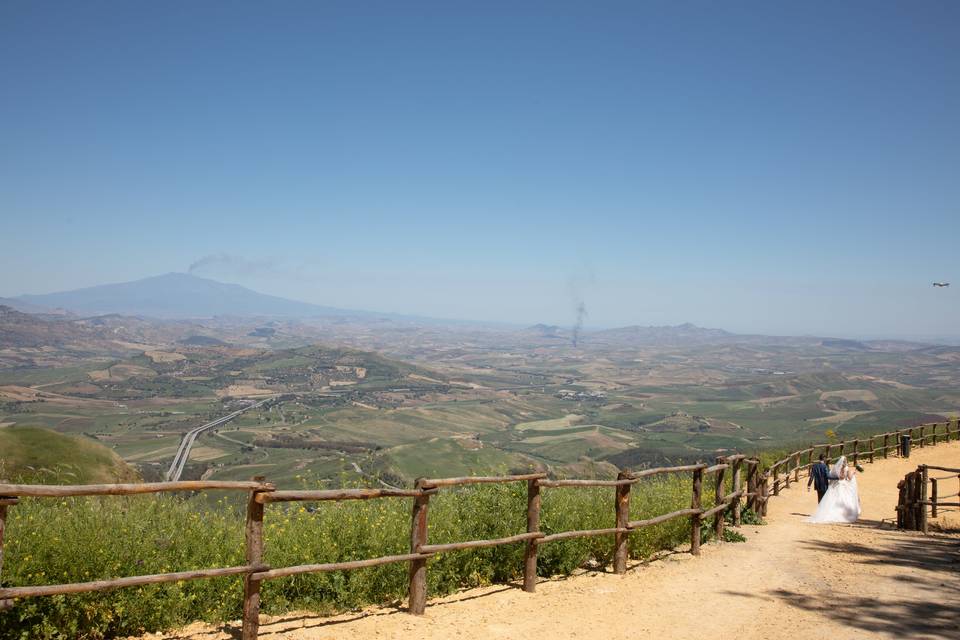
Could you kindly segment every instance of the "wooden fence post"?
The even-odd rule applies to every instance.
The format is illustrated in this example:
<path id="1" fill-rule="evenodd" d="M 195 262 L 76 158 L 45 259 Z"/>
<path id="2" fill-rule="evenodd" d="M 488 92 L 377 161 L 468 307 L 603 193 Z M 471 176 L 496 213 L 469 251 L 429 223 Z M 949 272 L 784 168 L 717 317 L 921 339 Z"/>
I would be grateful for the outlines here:
<path id="1" fill-rule="evenodd" d="M 886 433 L 883 436 L 883 456 L 885 459 L 888 458 L 888 441 L 889 435 L 890 434 Z"/>
<path id="2" fill-rule="evenodd" d="M 778 497 L 779 493 L 779 467 L 774 465 L 773 474 L 773 495 Z"/>
<path id="3" fill-rule="evenodd" d="M 937 508 L 938 490 L 937 479 L 933 478 L 930 479 L 931 485 L 930 502 L 931 500 L 931 518 L 938 518 Z"/>
<path id="4" fill-rule="evenodd" d="M 753 473 L 753 490 L 756 494 L 753 499 L 753 508 L 755 513 L 759 516 L 762 509 L 761 500 L 761 489 L 760 487 L 762 479 L 761 468 L 759 460 L 753 464 L 752 475 Z"/>
<path id="5" fill-rule="evenodd" d="M 920 530 L 920 514 L 918 508 L 919 507 L 918 503 L 920 499 L 920 482 L 921 476 L 919 471 L 913 472 L 912 485 L 913 494 L 911 497 L 911 503 L 913 530 Z"/>
<path id="6" fill-rule="evenodd" d="M 928 534 L 927 513 L 926 505 L 927 495 L 927 491 L 928 469 L 926 465 L 922 465 L 919 469 L 920 480 L 919 513 L 919 528 L 924 534 Z"/>
<path id="7" fill-rule="evenodd" d="M 899 530 L 904 528 L 904 514 L 905 502 L 904 498 L 905 492 L 905 481 L 899 481 L 898 486 L 897 527 Z"/>
<path id="8" fill-rule="evenodd" d="M 411 561 L 409 573 L 409 613 L 416 615 L 421 615 L 425 612 L 426 596 L 426 558 L 419 558 Z M 429 494 L 423 493 L 414 498 L 411 526 L 411 553 L 418 553 L 421 546 L 426 544 L 428 535 L 427 520 L 429 500 Z M 415 483 L 415 488 L 420 491 L 424 491 L 423 478 L 418 478 Z"/>
<path id="9" fill-rule="evenodd" d="M 914 515 L 913 492 L 914 478 L 914 473 L 912 470 L 904 479 L 903 528 L 911 530 L 916 529 Z"/>
<path id="10" fill-rule="evenodd" d="M 263 527 L 264 505 L 256 500 L 258 494 L 263 492 L 251 491 L 249 496 L 246 514 L 245 533 L 245 556 L 247 565 L 258 566 L 263 564 L 264 543 L 263 536 Z M 258 636 L 259 622 L 261 581 L 252 579 L 250 574 L 246 574 L 244 578 L 244 593 L 241 640 L 256 640 Z M 265 478 L 261 476 L 255 476 L 254 481 L 262 482 Z"/>
<path id="11" fill-rule="evenodd" d="M 740 490 L 741 482 L 741 470 L 742 458 L 737 458 L 733 463 L 733 472 L 732 479 L 733 488 L 732 490 L 734 493 Z M 733 520 L 734 526 L 741 526 L 741 497 L 739 496 L 734 499 L 732 507 L 733 513 Z"/>
<path id="12" fill-rule="evenodd" d="M 724 480 L 725 470 L 722 468 L 716 472 L 715 495 L 715 506 L 719 506 L 722 503 L 724 495 Z M 724 529 L 724 523 L 725 509 L 716 513 L 714 523 L 714 530 L 717 541 L 722 541 Z M 720 457 L 715 459 L 718 464 L 723 464 L 724 458 Z"/>
<path id="13" fill-rule="evenodd" d="M 876 436 L 871 436 L 869 443 L 869 461 L 871 464 L 874 463 L 874 459 L 876 444 Z"/>
<path id="14" fill-rule="evenodd" d="M 767 511 L 769 498 L 769 476 L 766 472 L 761 478 L 760 489 L 761 496 L 760 513 L 761 517 L 765 517 L 767 515 Z"/>
<path id="15" fill-rule="evenodd" d="M 853 442 L 853 447 L 852 458 L 853 464 L 855 467 L 858 463 L 859 457 L 859 439 L 855 439 Z"/>
<path id="16" fill-rule="evenodd" d="M 758 492 L 756 478 L 758 464 L 748 460 L 747 480 L 746 481 L 747 499 L 746 504 L 747 508 L 756 513 L 758 512 L 757 506 L 758 502 L 756 493 Z"/>
<path id="17" fill-rule="evenodd" d="M 0 497 L 0 578 L 2 578 L 3 556 L 3 542 L 8 506 L 10 503 L 7 498 Z"/>
<path id="18" fill-rule="evenodd" d="M 0 496 L 0 578 L 2 578 L 2 573 L 4 550 L 4 536 L 6 520 L 8 511 L 8 507 L 17 504 L 18 499 L 14 497 L 6 497 Z M 8 600 L 0 599 L 0 611 L 12 606 L 12 600 Z M 3 580 L 0 580 L 1 585 Z"/>
<path id="19" fill-rule="evenodd" d="M 691 555 L 700 555 L 701 533 L 702 519 L 699 512 L 702 509 L 701 500 L 703 469 L 699 468 L 693 471 L 692 495 L 691 505 L 691 509 L 696 509 L 698 512 L 691 515 Z"/>
<path id="20" fill-rule="evenodd" d="M 921 483 L 922 475 L 918 468 L 918 470 L 914 476 L 914 491 L 913 502 L 915 530 L 921 530 L 922 523 L 921 518 L 924 507 L 920 504 L 921 498 Z"/>
<path id="21" fill-rule="evenodd" d="M 920 436 L 919 441 L 919 445 L 922 449 L 925 445 L 925 425 L 920 425 L 919 428 Z"/>
<path id="22" fill-rule="evenodd" d="M 18 499 L 14 497 L 8 497 L 0 496 L 0 578 L 2 578 L 2 573 L 4 553 L 4 539 L 5 527 L 8 511 L 8 507 L 18 503 Z"/>
<path id="23" fill-rule="evenodd" d="M 614 574 L 622 574 L 626 572 L 629 532 L 619 530 L 628 528 L 630 505 L 630 484 L 617 485 L 615 499 L 616 526 L 618 530 L 615 534 Z M 629 474 L 621 471 L 617 476 L 617 480 L 629 480 Z"/>
<path id="24" fill-rule="evenodd" d="M 527 522 L 527 533 L 539 532 L 539 526 L 541 502 L 539 481 L 535 479 L 528 480 Z M 526 545 L 524 563 L 524 591 L 531 593 L 535 591 L 537 579 L 537 562 L 538 546 L 535 538 L 527 541 Z"/>

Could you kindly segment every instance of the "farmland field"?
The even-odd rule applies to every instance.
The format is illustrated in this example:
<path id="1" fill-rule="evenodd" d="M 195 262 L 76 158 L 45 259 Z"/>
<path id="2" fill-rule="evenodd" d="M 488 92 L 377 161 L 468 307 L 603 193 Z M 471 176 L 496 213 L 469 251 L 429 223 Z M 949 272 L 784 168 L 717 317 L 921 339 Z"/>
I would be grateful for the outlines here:
<path id="1" fill-rule="evenodd" d="M 618 467 L 710 458 L 722 454 L 852 437 L 911 424 L 950 418 L 960 407 L 960 348 L 906 343 L 867 344 L 819 339 L 697 334 L 697 327 L 666 328 L 665 341 L 645 341 L 633 330 L 588 333 L 577 347 L 549 332 L 378 325 L 375 332 L 350 323 L 318 331 L 308 325 L 287 325 L 296 332 L 251 340 L 249 327 L 231 324 L 204 327 L 204 335 L 218 334 L 219 340 L 181 343 L 176 326 L 139 320 L 150 329 L 150 339 L 84 343 L 83 348 L 42 349 L 0 346 L 0 425 L 40 427 L 100 442 L 149 479 L 160 479 L 185 432 L 265 396 L 272 401 L 200 436 L 188 461 L 184 477 L 234 479 L 263 475 L 281 484 L 410 483 L 415 477 L 539 469 L 558 475 L 614 475 Z"/>

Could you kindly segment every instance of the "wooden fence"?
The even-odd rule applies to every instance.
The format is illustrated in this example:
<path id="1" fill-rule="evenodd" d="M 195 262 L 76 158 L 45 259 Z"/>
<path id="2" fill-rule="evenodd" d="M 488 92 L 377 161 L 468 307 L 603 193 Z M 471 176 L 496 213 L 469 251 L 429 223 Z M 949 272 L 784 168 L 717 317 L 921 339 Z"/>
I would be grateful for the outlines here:
<path id="1" fill-rule="evenodd" d="M 909 473 L 898 484 L 899 496 L 897 510 L 897 524 L 900 529 L 918 530 L 928 534 L 928 506 L 930 518 L 938 518 L 938 508 L 947 507 L 960 507 L 960 501 L 946 502 L 951 498 L 960 498 L 960 469 L 928 465 L 919 465 L 917 470 Z M 957 486 L 958 492 L 946 494 L 940 488 L 948 490 L 948 486 Z M 945 473 L 945 475 L 931 476 L 930 471 Z"/>
<path id="2" fill-rule="evenodd" d="M 571 538 L 614 535 L 614 573 L 626 572 L 628 536 L 631 532 L 678 518 L 690 518 L 690 554 L 699 555 L 702 527 L 710 523 L 718 540 L 723 534 L 727 514 L 736 526 L 740 524 L 742 501 L 755 512 L 765 514 L 771 487 L 774 496 L 798 480 L 800 471 L 809 467 L 817 451 L 823 448 L 827 456 L 851 454 L 855 463 L 864 454 L 872 461 L 877 453 L 885 457 L 898 449 L 888 439 L 919 431 L 918 447 L 960 436 L 960 427 L 955 420 L 938 433 L 939 423 L 852 441 L 852 451 L 846 452 L 849 443 L 818 445 L 793 453 L 763 471 L 758 459 L 739 454 L 717 458 L 712 466 L 704 463 L 620 472 L 616 480 L 570 479 L 550 479 L 543 473 L 507 476 L 418 479 L 412 489 L 385 489 L 279 490 L 259 476 L 250 482 L 187 481 L 133 484 L 56 486 L 0 484 L 0 573 L 3 565 L 3 533 L 8 509 L 22 497 L 48 497 L 126 495 L 164 492 L 222 490 L 248 492 L 245 526 L 245 565 L 129 577 L 80 583 L 0 588 L 0 608 L 12 606 L 14 599 L 96 591 L 132 586 L 236 575 L 244 579 L 242 640 L 256 640 L 258 633 L 261 583 L 268 580 L 306 573 L 344 571 L 393 563 L 409 563 L 409 613 L 422 614 L 425 608 L 427 560 L 436 554 L 466 549 L 524 543 L 523 588 L 530 593 L 536 589 L 538 547 L 551 542 Z M 265 565 L 263 527 L 265 506 L 277 502 L 313 502 L 396 498 L 413 499 L 409 553 L 345 562 L 301 565 L 276 568 Z M 502 538 L 431 545 L 428 540 L 428 512 L 431 497 L 444 489 L 472 484 L 525 482 L 527 486 L 526 531 Z M 603 529 L 566 531 L 547 535 L 540 531 L 541 490 L 609 487 L 614 490 L 615 527 Z M 691 485 L 690 507 L 642 520 L 629 520 L 631 487 L 643 479 L 666 474 L 689 474 Z M 713 475 L 714 506 L 703 508 L 704 478 Z M 732 490 L 724 494 L 728 471 Z M 876 439 L 883 438 L 883 446 L 876 448 Z M 867 443 L 867 450 L 861 450 L 861 443 Z"/>
<path id="3" fill-rule="evenodd" d="M 901 438 L 906 435 L 911 437 L 911 446 L 919 448 L 960 438 L 960 425 L 956 419 L 949 422 L 927 424 L 892 432 L 877 434 L 867 438 L 815 445 L 792 453 L 771 465 L 767 471 L 772 477 L 771 483 L 773 495 L 779 495 L 780 488 L 788 488 L 792 482 L 798 481 L 800 472 L 809 468 L 818 460 L 820 454 L 824 454 L 829 464 L 845 454 L 852 465 L 856 465 L 866 461 L 872 463 L 876 456 L 887 458 L 890 454 L 901 455 Z"/>

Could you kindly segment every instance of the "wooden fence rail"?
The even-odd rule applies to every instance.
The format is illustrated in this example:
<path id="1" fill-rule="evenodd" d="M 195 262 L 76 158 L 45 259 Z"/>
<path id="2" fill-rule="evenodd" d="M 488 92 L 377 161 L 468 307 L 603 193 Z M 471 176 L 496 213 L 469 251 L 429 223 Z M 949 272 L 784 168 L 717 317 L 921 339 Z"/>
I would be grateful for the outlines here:
<path id="1" fill-rule="evenodd" d="M 614 535 L 614 573 L 626 572 L 629 533 L 680 518 L 690 518 L 691 537 L 690 554 L 699 555 L 704 524 L 712 517 L 714 536 L 722 539 L 727 515 L 739 526 L 743 500 L 752 511 L 765 516 L 769 495 L 800 481 L 800 472 L 809 468 L 820 451 L 830 460 L 849 451 L 855 462 L 864 454 L 872 462 L 877 452 L 884 457 L 901 452 L 898 443 L 901 435 L 915 435 L 917 427 L 873 436 L 867 440 L 816 445 L 792 453 L 764 470 L 759 460 L 739 454 L 717 458 L 712 465 L 703 463 L 620 472 L 615 480 L 548 479 L 545 473 L 447 478 L 419 478 L 412 489 L 381 488 L 279 491 L 260 476 L 248 482 L 209 481 L 69 486 L 0 484 L 0 574 L 3 568 L 3 545 L 7 512 L 23 497 L 99 496 L 219 490 L 247 492 L 248 496 L 245 526 L 245 565 L 65 584 L 0 588 L 0 608 L 12 606 L 14 599 L 103 590 L 139 585 L 236 575 L 243 577 L 242 640 L 256 640 L 259 628 L 260 588 L 263 581 L 308 573 L 344 571 L 395 563 L 409 563 L 408 608 L 412 614 L 423 614 L 427 596 L 427 560 L 437 554 L 469 549 L 514 544 L 524 544 L 523 589 L 533 593 L 537 580 L 537 554 L 539 546 L 564 539 Z M 311 564 L 274 568 L 264 564 L 264 508 L 271 503 L 385 499 L 412 499 L 409 553 L 343 562 Z M 527 487 L 526 531 L 502 538 L 430 544 L 427 536 L 430 498 L 446 488 L 485 483 L 507 483 L 524 482 Z M 544 534 L 540 528 L 541 490 L 606 486 L 614 490 L 615 527 Z M 643 479 L 665 474 L 688 474 L 692 481 L 690 507 L 640 520 L 630 520 L 630 488 Z M 926 482 L 929 468 L 960 475 L 959 470 L 924 466 L 900 484 L 901 502 L 897 519 L 925 525 L 925 506 L 956 504 L 937 501 L 958 495 L 938 496 L 938 483 L 955 475 L 933 478 L 932 501 L 927 499 Z M 960 437 L 960 424 L 955 420 L 949 423 L 919 426 L 918 447 Z M 703 508 L 703 477 L 713 475 L 713 506 Z M 925 482 L 914 478 L 920 472 Z M 726 492 L 728 476 L 731 489 Z"/>

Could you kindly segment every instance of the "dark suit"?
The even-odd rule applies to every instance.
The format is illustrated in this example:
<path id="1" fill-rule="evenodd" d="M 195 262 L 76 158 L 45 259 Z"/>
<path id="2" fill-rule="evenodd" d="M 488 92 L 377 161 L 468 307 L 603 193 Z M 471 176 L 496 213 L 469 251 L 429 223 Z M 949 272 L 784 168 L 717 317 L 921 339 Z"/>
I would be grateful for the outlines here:
<path id="1" fill-rule="evenodd" d="M 808 487 L 813 484 L 818 496 L 818 503 L 821 501 L 829 486 L 830 475 L 828 466 L 822 461 L 818 461 L 811 469 L 808 483 Z"/>

